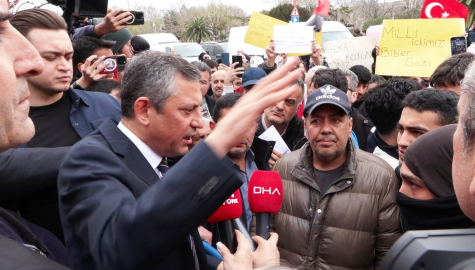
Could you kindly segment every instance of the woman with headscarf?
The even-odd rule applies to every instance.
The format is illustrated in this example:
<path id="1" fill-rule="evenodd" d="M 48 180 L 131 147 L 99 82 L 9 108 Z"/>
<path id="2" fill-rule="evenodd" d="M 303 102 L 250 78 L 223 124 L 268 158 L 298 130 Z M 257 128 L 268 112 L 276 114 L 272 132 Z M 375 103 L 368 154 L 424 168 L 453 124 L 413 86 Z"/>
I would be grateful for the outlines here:
<path id="1" fill-rule="evenodd" d="M 453 136 L 456 129 L 456 125 L 448 125 L 434 130 L 421 136 L 408 147 L 404 154 L 400 172 L 403 183 L 396 197 L 401 213 L 401 226 L 403 231 L 412 230 L 422 230 L 451 229 L 475 227 L 475 223 L 465 216 L 459 206 L 454 190 L 452 176 L 453 144 Z"/>

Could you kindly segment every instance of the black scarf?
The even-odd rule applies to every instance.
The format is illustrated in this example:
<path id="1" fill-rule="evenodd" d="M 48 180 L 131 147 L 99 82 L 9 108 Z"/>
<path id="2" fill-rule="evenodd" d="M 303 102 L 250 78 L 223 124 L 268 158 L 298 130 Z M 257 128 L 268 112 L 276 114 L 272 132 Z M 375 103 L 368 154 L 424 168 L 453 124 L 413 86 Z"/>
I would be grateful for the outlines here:
<path id="1" fill-rule="evenodd" d="M 420 200 L 411 198 L 399 192 L 397 193 L 396 199 L 401 212 L 401 226 L 403 231 L 414 230 L 425 230 L 448 229 L 455 229 L 475 227 L 475 223 L 465 216 L 458 203 L 455 193 L 446 196 L 428 200 Z"/>

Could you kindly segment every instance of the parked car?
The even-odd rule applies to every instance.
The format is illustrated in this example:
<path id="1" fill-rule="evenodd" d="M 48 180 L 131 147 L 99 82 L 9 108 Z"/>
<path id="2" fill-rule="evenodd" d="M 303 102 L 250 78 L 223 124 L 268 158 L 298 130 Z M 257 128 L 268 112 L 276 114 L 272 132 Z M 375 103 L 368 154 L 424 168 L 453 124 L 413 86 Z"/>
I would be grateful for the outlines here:
<path id="1" fill-rule="evenodd" d="M 198 57 L 201 53 L 206 51 L 198 44 L 196 43 L 172 43 L 174 44 L 169 44 L 165 47 L 165 51 L 167 52 L 171 52 L 173 48 L 178 55 L 179 55 L 185 59 L 190 62 L 199 61 Z"/>
<path id="2" fill-rule="evenodd" d="M 139 35 L 149 42 L 150 46 L 150 50 L 160 51 L 165 52 L 171 52 L 173 48 L 173 50 L 179 55 L 185 59 L 190 62 L 198 61 L 198 57 L 201 53 L 206 51 L 197 43 L 184 43 L 179 41 L 177 37 L 173 34 L 169 33 L 154 33 L 152 34 L 143 34 Z"/>
<path id="3" fill-rule="evenodd" d="M 164 51 L 164 47 L 162 45 L 164 44 L 171 43 L 178 43 L 180 42 L 177 37 L 173 34 L 169 33 L 153 33 L 151 34 L 144 34 L 138 35 L 143 38 L 150 44 L 150 48 L 153 50 L 158 50 L 163 51 Z M 163 50 L 159 49 L 161 48 L 163 47 Z"/>
<path id="4" fill-rule="evenodd" d="M 201 45 L 201 46 L 213 60 L 220 61 L 222 56 L 222 53 L 224 53 L 228 52 L 228 44 L 227 42 L 223 43 L 211 42 L 203 42 L 199 44 Z"/>

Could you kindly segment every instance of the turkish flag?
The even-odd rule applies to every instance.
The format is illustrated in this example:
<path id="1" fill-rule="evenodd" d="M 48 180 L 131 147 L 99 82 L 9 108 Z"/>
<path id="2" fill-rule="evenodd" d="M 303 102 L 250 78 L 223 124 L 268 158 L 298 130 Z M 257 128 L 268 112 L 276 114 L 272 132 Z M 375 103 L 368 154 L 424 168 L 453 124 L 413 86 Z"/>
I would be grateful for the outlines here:
<path id="1" fill-rule="evenodd" d="M 461 3 L 456 0 L 425 0 L 421 13 L 420 18 L 464 18 L 465 20 L 470 11 Z"/>

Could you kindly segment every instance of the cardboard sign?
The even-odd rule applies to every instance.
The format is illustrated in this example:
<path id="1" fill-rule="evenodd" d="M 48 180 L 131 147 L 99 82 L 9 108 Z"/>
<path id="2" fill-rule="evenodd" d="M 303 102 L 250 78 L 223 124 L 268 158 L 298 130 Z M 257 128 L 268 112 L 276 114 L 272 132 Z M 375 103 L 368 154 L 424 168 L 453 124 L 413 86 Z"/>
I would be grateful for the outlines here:
<path id="1" fill-rule="evenodd" d="M 312 41 L 313 37 L 313 26 L 289 25 L 279 25 L 274 27 L 273 34 L 276 53 L 305 53 L 307 54 L 311 52 Z"/>
<path id="2" fill-rule="evenodd" d="M 451 51 L 450 38 L 454 36 L 460 36 L 464 34 L 464 20 L 460 18 L 458 19 L 419 19 L 397 20 L 384 20 L 379 45 L 379 55 L 376 61 L 376 74 L 382 75 L 407 76 L 430 77 L 436 68 L 445 60 L 451 56 Z"/>
<path id="3" fill-rule="evenodd" d="M 288 23 L 271 17 L 257 12 L 252 12 L 250 20 L 244 41 L 244 42 L 264 49 L 270 44 L 270 40 L 273 39 L 273 30 L 274 26 L 279 25 L 288 25 Z M 314 32 L 313 37 L 317 42 L 318 44 L 322 45 L 322 31 L 318 32 Z M 287 56 L 307 55 L 311 53 L 309 52 L 305 53 L 296 54 L 292 53 Z"/>
<path id="4" fill-rule="evenodd" d="M 326 60 L 331 68 L 341 68 L 348 69 L 355 65 L 362 65 L 371 70 L 371 66 L 374 60 L 371 54 L 377 42 L 374 36 L 366 36 L 362 37 L 359 37 L 341 40 L 325 42 L 324 46 L 325 50 Z"/>
<path id="5" fill-rule="evenodd" d="M 279 25 L 287 25 L 288 23 L 271 17 L 257 12 L 253 12 L 249 23 L 245 38 L 244 37 L 244 42 L 265 49 L 269 44 L 271 39 L 273 39 L 273 30 L 274 26 Z"/>

